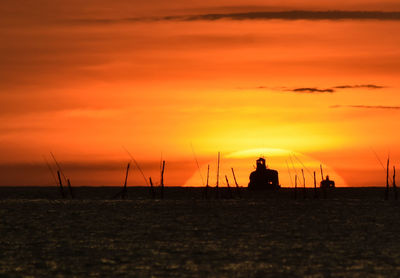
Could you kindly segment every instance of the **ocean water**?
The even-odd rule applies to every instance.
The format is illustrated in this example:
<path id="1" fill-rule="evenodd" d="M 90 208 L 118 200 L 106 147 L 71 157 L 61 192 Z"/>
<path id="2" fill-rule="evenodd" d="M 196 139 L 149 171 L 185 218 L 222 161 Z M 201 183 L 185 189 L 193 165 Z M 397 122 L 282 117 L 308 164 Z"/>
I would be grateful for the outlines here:
<path id="1" fill-rule="evenodd" d="M 313 190 L 308 190 L 304 200 L 302 191 L 298 190 L 298 198 L 294 201 L 291 189 L 274 194 L 242 192 L 241 200 L 233 191 L 233 199 L 227 190 L 221 190 L 219 199 L 215 199 L 215 192 L 209 192 L 213 198 L 208 200 L 202 199 L 202 189 L 184 188 L 166 188 L 164 200 L 150 198 L 148 188 L 128 188 L 128 200 L 110 200 L 119 188 L 75 188 L 76 200 L 61 200 L 57 188 L 0 188 L 0 277 L 239 277 L 398 277 L 400 273 L 400 202 L 395 200 L 383 201 L 384 190 L 380 188 L 340 188 L 328 194 L 327 199 L 314 199 Z"/>

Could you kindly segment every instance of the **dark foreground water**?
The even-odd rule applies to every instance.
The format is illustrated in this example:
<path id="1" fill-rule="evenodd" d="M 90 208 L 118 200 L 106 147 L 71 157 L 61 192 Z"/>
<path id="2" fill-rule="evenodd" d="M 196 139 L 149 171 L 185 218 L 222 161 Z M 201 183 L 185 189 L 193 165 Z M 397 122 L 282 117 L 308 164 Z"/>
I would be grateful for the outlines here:
<path id="1" fill-rule="evenodd" d="M 75 193 L 80 200 L 60 200 L 56 188 L 0 188 L 0 277 L 92 277 L 261 277 L 398 277 L 400 273 L 400 202 L 392 200 L 383 201 L 383 189 L 339 189 L 329 194 L 327 199 L 313 199 L 313 190 L 308 191 L 305 200 L 300 190 L 296 201 L 292 199 L 291 192 L 287 190 L 276 194 L 259 194 L 243 193 L 242 199 L 202 200 L 200 189 L 166 189 L 165 200 L 153 200 L 149 198 L 147 188 L 129 188 L 129 200 L 108 200 L 119 190 L 115 188 L 78 188 Z M 221 197 L 229 197 L 229 191 L 220 192 Z"/>

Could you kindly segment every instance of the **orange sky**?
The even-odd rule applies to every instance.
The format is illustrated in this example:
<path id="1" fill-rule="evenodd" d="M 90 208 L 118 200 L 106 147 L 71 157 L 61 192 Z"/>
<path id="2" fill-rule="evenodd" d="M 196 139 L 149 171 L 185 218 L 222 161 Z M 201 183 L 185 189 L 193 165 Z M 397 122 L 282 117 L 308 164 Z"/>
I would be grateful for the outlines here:
<path id="1" fill-rule="evenodd" d="M 280 149 L 301 155 L 317 164 L 322 163 L 346 186 L 379 186 L 383 184 L 385 174 L 373 151 L 384 161 L 389 152 L 394 163 L 400 162 L 400 100 L 398 96 L 400 65 L 400 12 L 399 1 L 281 1 L 278 6 L 275 1 L 160 1 L 83 1 L 27 1 L 23 4 L 5 0 L 0 9 L 0 118 L 0 185 L 53 185 L 54 181 L 43 163 L 43 154 L 50 160 L 49 151 L 54 152 L 75 185 L 119 185 L 123 182 L 124 168 L 129 159 L 122 146 L 130 150 L 148 176 L 158 177 L 160 156 L 167 161 L 166 185 L 185 185 L 197 175 L 191 143 L 204 173 L 204 167 L 209 163 L 215 166 L 216 152 L 221 151 L 224 165 L 236 166 L 241 185 L 245 185 L 253 165 L 246 167 L 231 158 L 230 154 L 253 149 L 264 149 L 268 162 L 269 150 Z M 285 186 L 289 186 L 287 170 L 280 164 L 274 166 L 272 158 L 270 167 L 279 169 Z M 138 171 L 133 171 L 130 180 L 130 185 L 140 185 L 144 183 Z"/>

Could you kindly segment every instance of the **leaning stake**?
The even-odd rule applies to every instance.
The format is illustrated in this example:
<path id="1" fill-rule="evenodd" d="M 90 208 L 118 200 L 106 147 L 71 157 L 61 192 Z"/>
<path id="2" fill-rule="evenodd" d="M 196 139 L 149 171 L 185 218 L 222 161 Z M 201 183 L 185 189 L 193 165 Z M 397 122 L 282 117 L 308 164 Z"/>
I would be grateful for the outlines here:
<path id="1" fill-rule="evenodd" d="M 389 193 L 389 158 L 388 156 L 387 163 L 387 169 L 386 167 L 387 172 L 386 175 L 387 173 L 386 178 L 386 185 L 385 196 L 385 200 L 388 200 L 389 196 L 388 197 Z"/>
<path id="2" fill-rule="evenodd" d="M 228 189 L 229 194 L 229 198 L 233 198 L 232 192 L 230 187 L 227 175 L 225 175 L 225 177 Z"/>
<path id="3" fill-rule="evenodd" d="M 317 190 L 316 183 L 316 173 L 314 170 L 314 197 L 315 199 L 318 198 Z"/>
<path id="4" fill-rule="evenodd" d="M 395 177 L 396 173 L 395 166 L 393 166 L 393 186 L 395 198 L 396 201 L 398 198 L 397 188 L 395 180 L 396 176 Z"/>
<path id="5" fill-rule="evenodd" d="M 220 160 L 220 152 L 218 152 L 218 157 L 217 170 L 217 174 L 216 189 L 216 197 L 218 200 L 219 196 L 219 176 Z"/>
<path id="6" fill-rule="evenodd" d="M 74 200 L 75 195 L 74 197 L 74 193 L 69 179 L 67 179 L 67 181 L 69 192 L 72 200 L 73 198 Z"/>
<path id="7" fill-rule="evenodd" d="M 126 171 L 126 174 L 124 184 L 123 190 L 121 194 L 121 198 L 124 199 L 126 198 L 127 192 L 127 183 L 129 171 L 130 165 L 130 163 L 128 163 Z"/>
<path id="8" fill-rule="evenodd" d="M 208 195 L 209 181 L 209 173 L 210 165 L 208 165 L 207 172 L 207 177 L 205 191 L 205 199 L 208 199 Z"/>
<path id="9" fill-rule="evenodd" d="M 306 189 L 305 180 L 304 171 L 305 170 L 301 169 L 302 170 L 303 182 L 303 197 L 305 200 L 306 196 Z"/>
<path id="10" fill-rule="evenodd" d="M 233 168 L 231 168 L 234 180 L 236 187 L 236 188 L 239 198 L 241 198 L 241 191 L 236 179 L 235 173 Z"/>
<path id="11" fill-rule="evenodd" d="M 65 194 L 63 188 L 62 182 L 60 174 L 60 172 L 58 169 L 57 174 L 59 183 L 60 193 L 63 199 L 64 197 L 65 199 Z"/>
<path id="12" fill-rule="evenodd" d="M 161 199 L 164 199 L 164 174 L 165 166 L 165 162 L 164 160 L 162 164 L 161 177 Z"/>
<path id="13" fill-rule="evenodd" d="M 149 178 L 150 186 L 150 194 L 153 199 L 155 198 L 155 191 L 153 185 L 153 183 L 151 177 Z"/>

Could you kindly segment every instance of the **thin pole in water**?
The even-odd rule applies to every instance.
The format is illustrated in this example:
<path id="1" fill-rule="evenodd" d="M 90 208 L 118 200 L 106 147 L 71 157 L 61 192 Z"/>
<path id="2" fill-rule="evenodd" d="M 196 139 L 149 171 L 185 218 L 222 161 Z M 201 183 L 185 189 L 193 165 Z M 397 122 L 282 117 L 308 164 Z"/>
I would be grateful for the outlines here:
<path id="1" fill-rule="evenodd" d="M 208 163 L 207 172 L 207 178 L 206 183 L 205 194 L 205 198 L 208 199 L 208 195 L 209 181 L 209 174 L 210 166 Z"/>
<path id="2" fill-rule="evenodd" d="M 294 199 L 297 199 L 297 173 L 295 176 L 295 180 L 294 195 Z"/>
<path id="3" fill-rule="evenodd" d="M 389 156 L 387 160 L 386 175 L 386 185 L 385 196 L 385 200 L 388 200 L 389 198 L 389 171 Z"/>
<path id="4" fill-rule="evenodd" d="M 127 183 L 129 171 L 130 165 L 130 163 L 127 164 L 126 174 L 125 178 L 124 185 L 121 195 L 121 198 L 124 199 L 125 199 L 127 192 Z"/>
<path id="5" fill-rule="evenodd" d="M 64 181 L 67 182 L 67 179 L 62 170 L 60 165 L 56 159 L 53 153 L 51 151 L 50 153 L 54 161 L 56 166 L 58 169 L 58 170 L 63 177 Z"/>
<path id="6" fill-rule="evenodd" d="M 225 177 L 228 189 L 230 199 L 231 198 L 233 197 L 232 193 L 228 179 L 227 175 L 225 175 Z"/>
<path id="7" fill-rule="evenodd" d="M 293 187 L 293 182 L 290 170 L 289 165 L 287 160 L 284 162 L 286 162 L 287 168 L 289 174 L 291 186 Z"/>
<path id="8" fill-rule="evenodd" d="M 314 197 L 315 199 L 318 198 L 317 190 L 316 183 L 316 173 L 314 170 Z"/>
<path id="9" fill-rule="evenodd" d="M 72 187 L 69 179 L 67 179 L 67 181 L 69 192 L 72 200 L 73 199 L 74 199 L 75 196 L 74 195 Z"/>
<path id="10" fill-rule="evenodd" d="M 306 197 L 306 191 L 305 178 L 304 171 L 305 170 L 301 169 L 303 178 L 303 199 L 307 198 Z"/>
<path id="11" fill-rule="evenodd" d="M 399 199 L 398 198 L 397 188 L 395 180 L 396 176 L 395 177 L 396 173 L 396 170 L 394 165 L 393 168 L 393 187 L 395 196 L 395 200 Z"/>
<path id="12" fill-rule="evenodd" d="M 165 162 L 164 160 L 162 164 L 161 179 L 161 199 L 164 199 L 164 174 L 165 166 Z"/>
<path id="13" fill-rule="evenodd" d="M 58 178 L 60 191 L 62 198 L 65 198 L 65 194 L 63 188 L 61 177 L 60 172 L 61 171 L 57 170 L 57 174 Z"/>
<path id="14" fill-rule="evenodd" d="M 236 179 L 235 173 L 233 168 L 231 168 L 234 180 L 236 186 L 237 192 L 239 196 L 240 199 L 241 197 L 241 191 Z"/>
<path id="15" fill-rule="evenodd" d="M 151 177 L 149 177 L 150 187 L 150 194 L 153 199 L 155 199 L 155 191 L 153 185 L 153 183 Z"/>
<path id="16" fill-rule="evenodd" d="M 136 160 L 128 150 L 123 146 L 122 147 L 125 151 L 130 157 L 131 159 L 134 163 L 136 167 L 140 172 L 147 186 L 149 185 L 146 177 L 140 166 Z"/>
<path id="17" fill-rule="evenodd" d="M 220 152 L 218 152 L 218 156 L 217 169 L 217 174 L 216 189 L 216 196 L 218 200 L 219 197 L 219 177 L 220 161 Z"/>
<path id="18" fill-rule="evenodd" d="M 56 185 L 58 185 L 58 181 L 55 174 L 54 174 L 53 170 L 51 166 L 47 160 L 45 156 L 43 156 L 44 160 L 47 165 L 48 168 L 50 172 L 52 177 L 53 177 L 53 181 L 54 180 Z"/>

